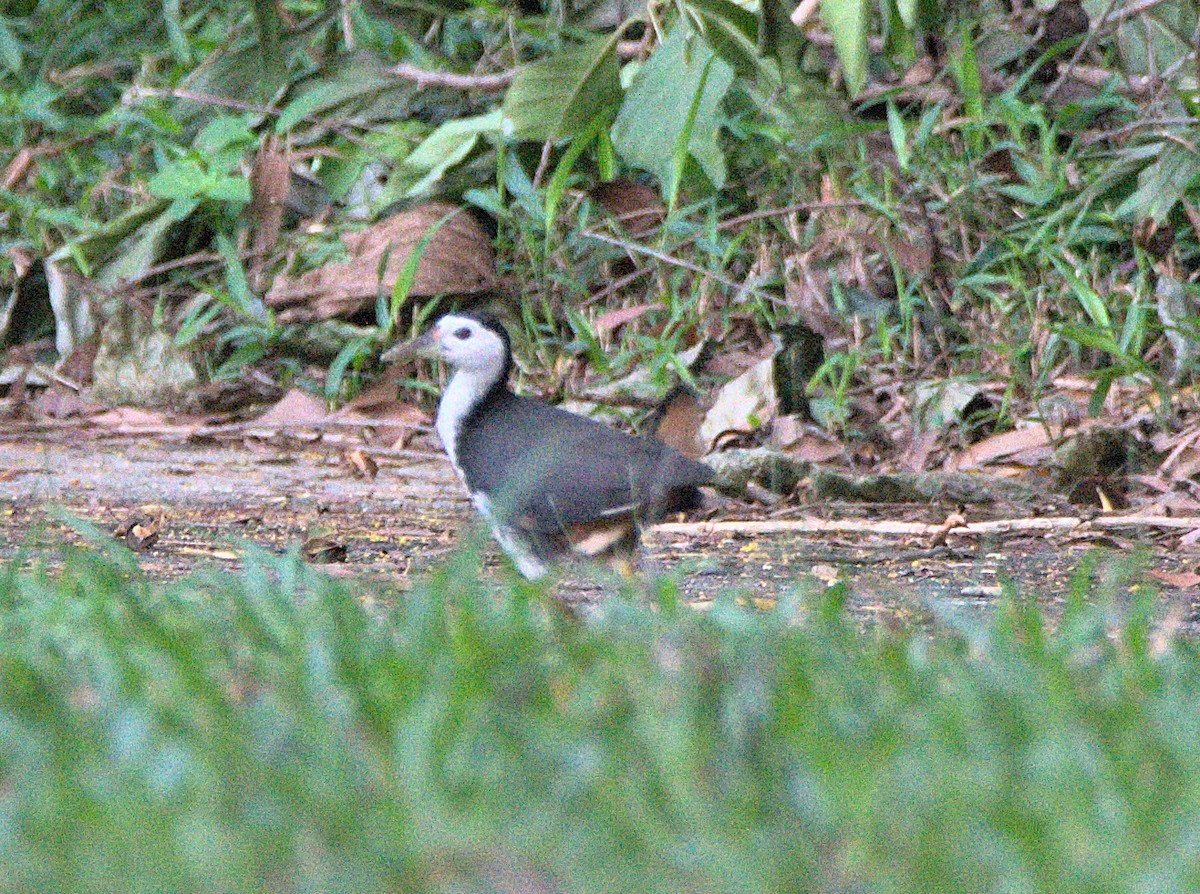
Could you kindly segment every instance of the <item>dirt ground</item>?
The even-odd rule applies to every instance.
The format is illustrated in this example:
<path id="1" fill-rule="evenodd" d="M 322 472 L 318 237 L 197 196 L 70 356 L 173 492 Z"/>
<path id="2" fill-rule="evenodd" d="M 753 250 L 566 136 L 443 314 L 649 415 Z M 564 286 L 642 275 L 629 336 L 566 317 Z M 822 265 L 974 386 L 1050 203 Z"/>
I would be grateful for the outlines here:
<path id="1" fill-rule="evenodd" d="M 194 435 L 139 433 L 99 436 L 67 429 L 0 436 L 0 561 L 55 563 L 59 544 L 79 538 L 52 513 L 60 509 L 109 531 L 134 526 L 127 538 L 137 549 L 141 566 L 152 578 L 174 578 L 207 566 L 237 568 L 248 542 L 277 553 L 299 544 L 332 575 L 368 579 L 396 597 L 441 561 L 478 526 L 445 457 L 430 443 L 417 443 L 415 450 L 365 450 L 379 469 L 374 478 L 362 476 L 345 449 L 324 439 L 199 438 Z M 1052 610 L 1063 602 L 1086 555 L 1103 550 L 1093 575 L 1133 565 L 1136 579 L 1187 574 L 1190 565 L 1161 534 L 1032 534 L 984 539 L 953 538 L 938 546 L 925 539 L 871 533 L 738 535 L 698 529 L 684 534 L 647 531 L 644 572 L 675 577 L 688 600 L 702 609 L 720 592 L 763 604 L 839 578 L 850 582 L 852 607 L 865 619 L 918 620 L 951 610 L 987 611 L 1007 585 Z M 946 516 L 944 506 L 798 506 L 798 514 L 935 521 Z M 593 600 L 614 589 L 613 580 L 587 566 L 564 568 L 555 586 L 566 599 Z M 1160 588 L 1177 622 L 1189 627 L 1200 621 L 1200 592 L 1195 588 Z M 488 541 L 485 574 L 494 577 L 512 573 Z M 740 507 L 737 514 L 754 518 L 754 507 Z"/>

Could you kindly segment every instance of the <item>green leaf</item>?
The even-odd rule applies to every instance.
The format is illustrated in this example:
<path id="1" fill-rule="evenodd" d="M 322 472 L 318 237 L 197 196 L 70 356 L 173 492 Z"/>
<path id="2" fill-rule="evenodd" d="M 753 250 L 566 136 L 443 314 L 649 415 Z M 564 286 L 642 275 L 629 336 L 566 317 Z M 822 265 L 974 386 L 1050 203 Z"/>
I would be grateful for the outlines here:
<path id="1" fill-rule="evenodd" d="M 688 0 L 686 7 L 695 19 L 698 29 L 704 40 L 716 54 L 739 74 L 745 77 L 754 77 L 764 71 L 764 61 L 759 50 L 758 39 L 759 24 L 757 16 L 729 0 Z"/>
<path id="2" fill-rule="evenodd" d="M 251 202 L 251 189 L 248 181 L 245 177 L 223 176 L 218 177 L 210 175 L 210 181 L 204 192 L 206 197 L 219 201 L 245 204 Z"/>
<path id="3" fill-rule="evenodd" d="M 196 159 L 185 158 L 178 161 L 170 163 L 151 178 L 146 186 L 153 196 L 168 199 L 190 199 L 204 194 L 210 184 L 210 176 Z"/>
<path id="4" fill-rule="evenodd" d="M 284 108 L 275 124 L 275 131 L 281 134 L 291 130 L 304 119 L 354 101 L 368 100 L 384 90 L 402 90 L 406 87 L 397 81 L 396 77 L 387 73 L 387 66 L 381 58 L 367 51 L 360 51 L 337 60 L 335 67 L 325 66 L 321 69 L 320 74 L 302 83 L 295 89 L 293 98 Z"/>
<path id="5" fill-rule="evenodd" d="M 896 155 L 898 164 L 903 172 L 908 173 L 910 159 L 905 124 L 893 100 L 889 99 L 887 103 L 887 117 L 889 134 L 893 149 Z"/>
<path id="6" fill-rule="evenodd" d="M 1053 261 L 1060 274 L 1071 288 L 1073 293 L 1095 325 L 1105 331 L 1115 347 L 1116 343 L 1111 318 L 1102 298 L 1092 287 L 1076 274 L 1069 264 L 1059 258 L 1055 257 Z"/>
<path id="7" fill-rule="evenodd" d="M 217 153 L 231 146 L 248 145 L 256 139 L 245 118 L 239 117 L 222 116 L 214 119 L 204 126 L 195 139 L 194 149 L 207 159 L 212 154 Z"/>
<path id="8" fill-rule="evenodd" d="M 609 114 L 603 113 L 595 118 L 591 126 L 577 135 L 561 158 L 547 187 L 545 201 L 545 224 L 546 238 L 549 239 L 557 213 L 558 206 L 565 191 L 571 171 L 582 152 L 596 139 L 599 134 L 607 130 L 609 122 Z"/>
<path id="9" fill-rule="evenodd" d="M 718 59 L 714 56 L 709 58 L 702 71 L 700 83 L 696 91 L 683 126 L 676 140 L 672 155 L 672 168 L 667 197 L 669 210 L 673 213 L 677 206 L 678 195 L 682 182 L 692 136 L 701 99 L 713 64 Z"/>
<path id="10" fill-rule="evenodd" d="M 896 0 L 896 8 L 902 21 L 907 28 L 912 29 L 916 28 L 917 8 L 918 0 Z"/>
<path id="11" fill-rule="evenodd" d="M 622 97 L 616 47 L 619 31 L 609 37 L 596 39 L 527 66 L 519 72 L 506 93 L 502 107 L 504 132 L 520 140 L 557 141 L 569 138 L 592 122 L 597 114 L 607 108 L 616 108 Z"/>
<path id="12" fill-rule="evenodd" d="M 442 178 L 447 171 L 468 157 L 476 146 L 481 135 L 499 132 L 503 116 L 498 109 L 487 114 L 448 121 L 439 126 L 403 160 L 396 174 L 403 182 L 414 181 L 405 190 L 404 195 L 409 197 L 427 192 Z"/>
<path id="13" fill-rule="evenodd" d="M 10 72 L 19 73 L 22 66 L 22 53 L 20 41 L 11 28 L 6 17 L 0 15 L 0 63 Z"/>
<path id="14" fill-rule="evenodd" d="M 373 336 L 359 336 L 346 343 L 335 357 L 328 370 L 324 389 L 326 398 L 331 401 L 337 398 L 344 378 L 347 371 L 351 366 L 356 365 L 376 350 L 376 343 Z"/>
<path id="15" fill-rule="evenodd" d="M 975 50 L 975 41 L 969 25 L 964 25 L 960 31 L 960 44 L 958 53 L 953 57 L 953 70 L 964 97 L 965 111 L 970 118 L 977 122 L 982 120 L 984 111 L 982 79 Z"/>
<path id="16" fill-rule="evenodd" d="M 1164 141 L 1161 152 L 1156 160 L 1142 169 L 1138 175 L 1138 188 L 1116 209 L 1115 216 L 1122 219 L 1144 220 L 1149 218 L 1161 224 L 1184 196 L 1187 191 L 1200 175 L 1200 164 L 1193 149 L 1171 142 Z"/>
<path id="17" fill-rule="evenodd" d="M 852 94 L 856 94 L 865 83 L 867 48 L 867 0 L 821 0 L 821 18 L 833 37 L 836 52 L 845 71 L 846 82 Z"/>
<path id="18" fill-rule="evenodd" d="M 701 40 L 689 40 L 686 27 L 676 26 L 639 72 L 626 96 L 611 131 L 614 148 L 630 164 L 654 172 L 665 190 L 670 185 L 675 166 L 676 146 L 691 117 L 694 123 L 687 144 L 688 153 L 697 161 L 715 187 L 722 188 L 726 178 L 725 158 L 717 142 L 717 109 L 733 82 L 733 69 L 722 60 Z"/>

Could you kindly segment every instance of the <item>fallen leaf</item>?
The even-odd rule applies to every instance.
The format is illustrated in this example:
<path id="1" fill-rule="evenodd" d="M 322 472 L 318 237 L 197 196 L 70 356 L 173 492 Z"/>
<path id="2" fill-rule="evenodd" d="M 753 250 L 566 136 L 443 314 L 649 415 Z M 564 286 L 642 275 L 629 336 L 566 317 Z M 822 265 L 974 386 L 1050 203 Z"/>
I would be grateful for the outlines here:
<path id="1" fill-rule="evenodd" d="M 346 562 L 348 557 L 348 551 L 345 545 L 326 537 L 317 536 L 308 538 L 301 546 L 301 554 L 306 561 L 321 564 Z"/>
<path id="2" fill-rule="evenodd" d="M 1048 432 L 1044 426 L 1029 426 L 1027 427 L 989 436 L 975 443 L 952 459 L 950 468 L 960 470 L 982 465 L 992 460 L 1035 448 L 1050 445 L 1054 431 Z"/>
<path id="3" fill-rule="evenodd" d="M 261 426 L 285 428 L 293 426 L 307 426 L 317 424 L 325 420 L 329 414 L 324 400 L 300 389 L 291 389 L 275 404 L 254 421 Z"/>
<path id="4" fill-rule="evenodd" d="M 277 309 L 280 323 L 346 317 L 374 308 L 377 295 L 391 293 L 407 261 L 430 229 L 456 208 L 446 203 L 427 203 L 395 215 L 344 239 L 351 261 L 317 268 L 294 278 L 278 276 L 265 300 L 268 306 Z M 408 297 L 429 297 L 442 294 L 476 294 L 493 288 L 496 282 L 495 255 L 491 237 L 469 213 L 460 213 L 444 222 L 423 251 Z"/>
<path id="5" fill-rule="evenodd" d="M 659 226 L 665 219 L 666 210 L 655 189 L 647 185 L 625 178 L 618 178 L 611 181 L 597 184 L 589 190 L 591 196 L 635 237 L 645 236 Z"/>
<path id="6" fill-rule="evenodd" d="M 148 504 L 137 509 L 116 527 L 113 532 L 114 537 L 124 541 L 127 546 L 136 551 L 144 551 L 153 547 L 159 540 L 161 528 L 165 520 L 165 510 L 157 504 Z"/>
<path id="7" fill-rule="evenodd" d="M 616 329 L 639 318 L 649 311 L 664 309 L 663 305 L 658 302 L 618 308 L 607 312 L 600 315 L 593 320 L 593 326 L 597 333 L 602 336 L 609 334 Z"/>
<path id="8" fill-rule="evenodd" d="M 1200 586 L 1200 574 L 1191 571 L 1181 572 L 1172 572 L 1157 570 L 1150 570 L 1149 575 L 1167 586 L 1177 589 L 1188 589 Z"/>
<path id="9" fill-rule="evenodd" d="M 343 452 L 342 456 L 345 464 L 355 478 L 373 480 L 378 476 L 378 465 L 370 455 L 361 449 L 351 449 Z"/>
<path id="10" fill-rule="evenodd" d="M 710 452 L 722 436 L 731 433 L 749 433 L 755 431 L 775 416 L 777 405 L 774 378 L 774 356 L 761 361 L 741 375 L 727 383 L 718 391 L 715 402 L 706 415 L 700 430 L 700 436 L 706 452 Z"/>
<path id="11" fill-rule="evenodd" d="M 119 430 L 129 430 L 150 427 L 167 427 L 168 423 L 164 414 L 157 411 L 143 409 L 135 407 L 120 406 L 111 410 L 91 416 L 90 420 L 95 424 Z"/>

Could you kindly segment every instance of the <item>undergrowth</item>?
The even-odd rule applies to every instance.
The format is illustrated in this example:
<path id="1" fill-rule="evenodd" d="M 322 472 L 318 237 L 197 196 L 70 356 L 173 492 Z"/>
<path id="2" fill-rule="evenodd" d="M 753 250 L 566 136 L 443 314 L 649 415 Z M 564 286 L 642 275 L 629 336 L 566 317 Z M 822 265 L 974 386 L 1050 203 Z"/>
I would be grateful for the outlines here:
<path id="1" fill-rule="evenodd" d="M 763 614 L 722 601 L 706 614 L 682 607 L 666 583 L 656 603 L 614 597 L 584 623 L 564 620 L 537 586 L 485 590 L 469 552 L 395 601 L 327 578 L 292 557 L 250 556 L 240 577 L 216 572 L 166 586 L 147 582 L 128 553 L 104 550 L 70 552 L 60 576 L 8 567 L 0 581 L 0 891 L 915 891 L 1188 891 L 1200 884 L 1196 831 L 1200 802 L 1200 660 L 1195 644 L 1157 635 L 1149 595 L 1116 585 L 1098 601 L 1080 576 L 1061 619 L 1051 626 L 1032 604 L 1011 597 L 988 623 L 943 618 L 930 630 L 861 629 L 846 612 L 840 588 L 801 597 Z"/>

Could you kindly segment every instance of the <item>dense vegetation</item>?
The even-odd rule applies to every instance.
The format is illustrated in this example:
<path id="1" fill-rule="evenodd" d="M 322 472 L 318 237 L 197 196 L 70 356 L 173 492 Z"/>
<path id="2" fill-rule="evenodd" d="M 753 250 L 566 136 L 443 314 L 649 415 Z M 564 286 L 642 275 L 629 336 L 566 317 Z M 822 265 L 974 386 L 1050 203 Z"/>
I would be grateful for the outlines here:
<path id="1" fill-rule="evenodd" d="M 1152 623 L 1146 595 L 1109 573 L 1101 605 L 1088 605 L 1089 576 L 1081 575 L 1061 621 L 1051 630 L 1035 608 L 1013 597 L 990 622 L 947 614 L 923 632 L 857 628 L 843 610 L 843 590 L 819 590 L 764 614 L 724 600 L 704 614 L 679 606 L 668 582 L 650 602 L 614 597 L 582 626 L 550 610 L 546 594 L 521 583 L 490 592 L 474 577 L 479 564 L 470 553 L 393 604 L 387 594 L 358 595 L 291 558 L 251 557 L 243 576 L 201 576 L 163 587 L 145 581 L 130 554 L 76 551 L 59 579 L 9 569 L 0 578 L 0 891 L 790 891 L 1192 891 L 1198 886 L 1194 823 L 1200 803 L 1200 652 Z"/>
<path id="2" fill-rule="evenodd" d="M 378 346 L 395 325 L 430 314 L 447 298 L 407 305 L 404 281 L 354 317 L 290 322 L 261 301 L 274 271 L 299 272 L 345 256 L 333 234 L 396 204 L 443 196 L 484 213 L 495 226 L 499 279 L 530 339 L 530 368 L 552 392 L 580 375 L 605 379 L 642 367 L 660 392 L 690 372 L 677 353 L 705 338 L 728 347 L 757 346 L 780 325 L 799 321 L 819 329 L 828 350 L 818 389 L 843 405 L 848 390 L 952 373 L 983 374 L 1010 385 L 996 411 L 1002 426 L 1032 409 L 1062 371 L 1090 374 L 1097 382 L 1095 410 L 1115 380 L 1164 389 L 1191 378 L 1197 238 L 1193 39 L 1198 20 L 1195 0 L 1039 4 L 886 1 L 870 16 L 866 3 L 827 0 L 797 28 L 777 1 L 744 7 L 725 0 L 501 6 L 455 3 L 94 3 L 10 4 L 0 22 L 0 143 L 6 150 L 0 273 L 16 281 L 36 259 L 52 258 L 70 293 L 83 273 L 105 313 L 132 303 L 199 358 L 201 378 L 232 380 L 251 367 L 284 384 L 298 378 L 337 399 L 371 373 Z M 284 221 L 270 223 L 271 177 L 254 177 L 280 158 L 313 181 L 316 201 L 289 196 Z M 646 233 L 605 222 L 602 184 L 632 176 L 652 187 L 614 200 L 620 208 L 665 216 Z M 637 309 L 619 326 L 605 312 Z M 314 215 L 325 224 L 291 229 Z"/>
<path id="3" fill-rule="evenodd" d="M 1178 397 L 1194 375 L 1200 174 L 1196 145 L 1196 0 L 1026 4 L 825 0 L 800 29 L 780 2 L 529 3 L 385 2 L 23 2 L 0 14 L 0 278 L 12 289 L 0 312 L 5 362 L 32 349 L 53 362 L 86 338 L 89 313 L 130 333 L 163 332 L 207 381 L 313 387 L 337 402 L 371 379 L 380 344 L 458 298 L 438 291 L 418 295 L 413 266 L 356 312 L 291 319 L 265 300 L 274 278 L 344 261 L 350 249 L 335 236 L 400 207 L 437 197 L 482 213 L 493 228 L 498 291 L 521 326 L 523 369 L 551 393 L 641 370 L 658 397 L 678 378 L 723 376 L 680 359 L 701 341 L 733 354 L 798 321 L 820 332 L 826 352 L 814 386 L 832 405 L 818 421 L 852 438 L 850 395 L 911 400 L 918 381 L 964 375 L 1002 383 L 991 425 L 1034 415 L 1062 372 L 1090 376 L 1096 410 L 1118 385 Z M 858 628 L 834 587 L 758 613 L 726 597 L 705 614 L 682 608 L 669 581 L 651 599 L 613 598 L 582 624 L 560 617 L 545 591 L 519 582 L 488 590 L 470 553 L 402 597 L 331 582 L 293 558 L 251 556 L 241 576 L 204 575 L 166 586 L 146 581 L 130 555 L 98 540 L 56 572 L 0 568 L 0 891 L 1154 891 L 1196 891 L 1200 764 L 1200 654 L 1118 573 L 1095 592 L 1085 571 L 1053 626 L 1015 593 L 989 622 L 946 613 L 920 629 Z M 1187 416 L 1187 402 L 1161 401 L 1160 422 Z M 279 193 L 303 173 L 316 198 Z"/>

